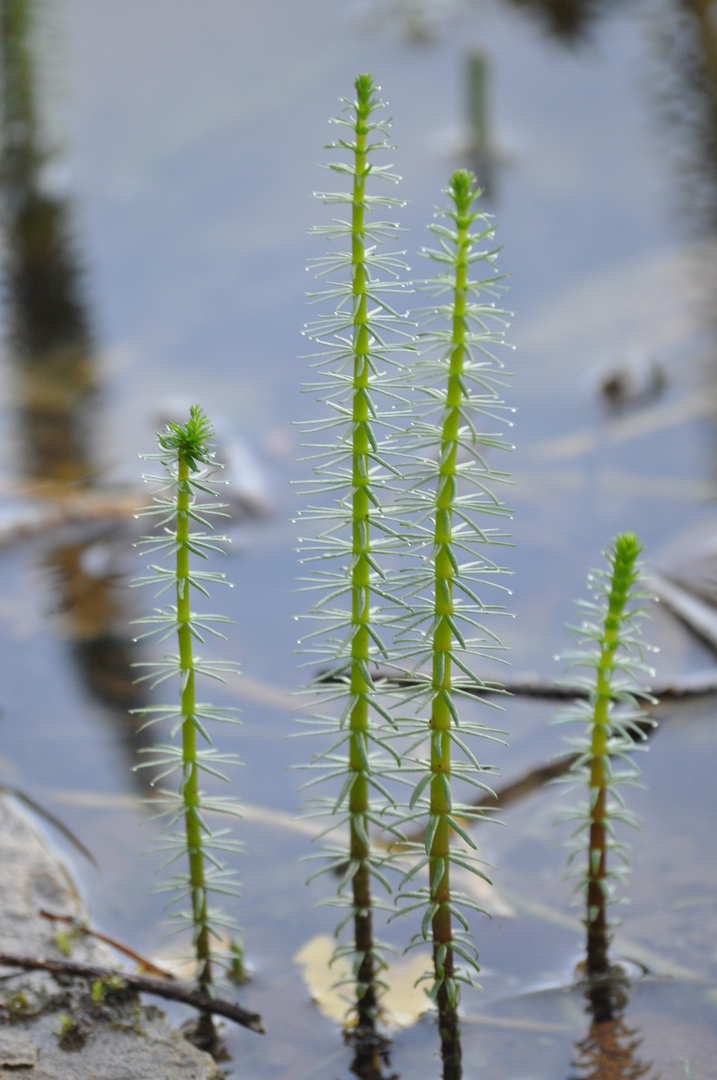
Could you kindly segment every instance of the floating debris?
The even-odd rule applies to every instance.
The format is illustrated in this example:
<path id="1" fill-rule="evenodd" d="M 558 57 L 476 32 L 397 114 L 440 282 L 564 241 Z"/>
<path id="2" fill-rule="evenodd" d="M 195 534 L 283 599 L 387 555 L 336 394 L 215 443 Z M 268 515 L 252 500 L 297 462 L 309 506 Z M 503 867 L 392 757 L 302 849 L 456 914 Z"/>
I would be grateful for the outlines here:
<path id="1" fill-rule="evenodd" d="M 680 586 L 657 573 L 653 573 L 649 579 L 649 586 L 659 598 L 685 625 L 693 635 L 709 646 L 713 651 L 717 651 L 717 609 Z"/>
<path id="2" fill-rule="evenodd" d="M 665 372 L 660 363 L 649 353 L 631 351 L 618 359 L 598 369 L 594 375 L 598 390 L 603 399 L 615 409 L 644 403 L 657 397 L 665 387 L 667 382 Z"/>
<path id="3" fill-rule="evenodd" d="M 351 1022 L 351 1000 L 348 990 L 352 975 L 351 958 L 341 957 L 331 963 L 335 950 L 335 939 L 329 935 L 317 935 L 309 940 L 294 956 L 294 961 L 301 967 L 304 980 L 314 1000 L 325 1017 L 348 1026 Z M 382 972 L 382 979 L 388 986 L 381 1000 L 383 1022 L 390 1027 L 411 1027 L 430 1006 L 421 984 L 416 987 L 416 981 L 429 969 L 431 961 L 427 951 L 412 954 L 408 960 L 391 963 L 387 971 Z"/>

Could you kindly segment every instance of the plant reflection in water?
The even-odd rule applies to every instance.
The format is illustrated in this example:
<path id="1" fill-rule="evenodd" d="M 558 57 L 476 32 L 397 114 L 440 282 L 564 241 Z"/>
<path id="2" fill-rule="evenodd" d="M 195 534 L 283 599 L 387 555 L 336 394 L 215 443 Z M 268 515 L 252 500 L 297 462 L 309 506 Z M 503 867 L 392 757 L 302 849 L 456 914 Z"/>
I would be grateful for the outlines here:
<path id="1" fill-rule="evenodd" d="M 569 1080 L 637 1080 L 648 1076 L 652 1067 L 650 1063 L 643 1064 L 637 1056 L 643 1040 L 638 1029 L 627 1027 L 623 1018 L 628 1002 L 628 981 L 616 967 L 605 980 L 597 982 L 593 980 L 585 990 L 586 1010 L 590 1017 L 590 1026 L 587 1036 L 575 1045 L 576 1054 Z"/>

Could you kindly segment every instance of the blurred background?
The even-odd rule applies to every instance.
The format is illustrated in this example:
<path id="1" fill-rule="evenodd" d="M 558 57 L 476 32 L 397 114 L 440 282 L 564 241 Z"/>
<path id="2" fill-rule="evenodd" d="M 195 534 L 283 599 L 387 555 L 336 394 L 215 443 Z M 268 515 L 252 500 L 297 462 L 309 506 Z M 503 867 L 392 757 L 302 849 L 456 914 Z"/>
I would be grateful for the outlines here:
<path id="1" fill-rule="evenodd" d="M 142 501 L 140 453 L 152 452 L 154 430 L 198 402 L 217 424 L 220 457 L 230 464 L 233 548 L 221 567 L 236 587 L 212 597 L 211 607 L 239 623 L 211 657 L 239 659 L 245 673 L 213 696 L 217 703 L 242 707 L 243 728 L 219 732 L 217 743 L 245 760 L 235 788 L 245 801 L 244 899 L 237 911 L 254 977 L 241 999 L 263 1014 L 270 1036 L 227 1031 L 227 1075 L 308 1080 L 348 1075 L 353 1060 L 332 1021 L 312 1001 L 305 973 L 334 925 L 331 910 L 312 908 L 323 886 L 303 886 L 311 827 L 294 822 L 301 774 L 285 770 L 308 755 L 303 745 L 285 741 L 298 685 L 295 620 L 307 603 L 295 589 L 298 499 L 289 482 L 306 475 L 293 422 L 317 414 L 318 405 L 299 391 L 305 375 L 306 263 L 322 249 L 306 230 L 330 216 L 310 195 L 327 187 L 328 121 L 360 71 L 371 71 L 391 105 L 407 258 L 417 278 L 426 275 L 417 256 L 442 187 L 455 167 L 472 167 L 485 190 L 484 206 L 499 221 L 500 268 L 509 273 L 516 451 L 501 464 L 513 472 L 512 618 L 500 627 L 515 675 L 557 676 L 573 599 L 585 593 L 585 573 L 617 531 L 635 530 L 661 575 L 662 599 L 646 637 L 659 645 L 658 682 L 712 673 L 717 645 L 717 439 L 717 5 L 710 0 L 105 0 L 2 0 L 0 20 L 0 254 L 2 282 L 0 413 L 0 778 L 50 809 L 95 853 L 96 871 L 52 830 L 87 898 L 94 923 L 153 956 L 167 953 L 160 898 L 147 896 L 158 858 L 143 856 L 157 829 L 143 803 L 147 784 L 132 768 L 149 739 L 127 712 L 151 700 L 130 665 L 151 656 L 127 624 L 151 606 L 150 597 L 127 586 L 142 569 L 132 511 Z M 625 953 L 682 990 L 677 1006 L 662 982 L 637 994 L 625 1030 L 641 1033 L 621 1076 L 706 1077 L 717 1048 L 717 860 L 713 857 L 717 744 L 710 696 L 657 711 L 661 727 L 643 764 L 646 786 L 631 802 L 643 817 L 624 928 Z M 579 957 L 580 929 L 564 884 L 555 792 L 531 785 L 479 842 L 497 868 L 488 918 L 475 928 L 485 968 L 484 991 L 465 996 L 468 1068 L 485 1077 L 546 1077 L 592 1074 L 581 1003 L 556 999 Z M 512 745 L 493 755 L 507 783 L 561 752 L 548 704 L 515 697 L 500 720 Z M 434 1075 L 434 1033 L 411 1004 L 391 1052 L 370 1075 Z"/>

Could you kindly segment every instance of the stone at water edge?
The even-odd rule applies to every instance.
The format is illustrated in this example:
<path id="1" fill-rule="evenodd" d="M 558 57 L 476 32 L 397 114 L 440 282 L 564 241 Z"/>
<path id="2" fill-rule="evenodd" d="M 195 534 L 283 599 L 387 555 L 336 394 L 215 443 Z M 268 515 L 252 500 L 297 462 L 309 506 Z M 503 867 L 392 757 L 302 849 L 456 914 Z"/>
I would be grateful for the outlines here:
<path id="1" fill-rule="evenodd" d="M 142 1006 L 137 994 L 125 992 L 115 1004 L 109 996 L 105 1007 L 92 1006 L 88 981 L 73 979 L 64 985 L 48 972 L 22 972 L 1 967 L 0 999 L 12 1007 L 0 1010 L 0 1071 L 10 1070 L 17 1080 L 218 1080 L 223 1074 L 211 1057 L 188 1042 L 162 1018 L 157 1008 Z M 76 890 L 63 864 L 9 797 L 0 795 L 0 950 L 61 960 L 55 937 L 56 925 L 38 915 L 40 909 L 81 917 L 83 910 Z M 108 946 L 90 937 L 80 936 L 72 941 L 72 960 L 117 968 L 118 958 Z M 64 1047 L 58 1035 L 65 1016 L 77 1026 L 77 1038 L 67 1037 Z"/>

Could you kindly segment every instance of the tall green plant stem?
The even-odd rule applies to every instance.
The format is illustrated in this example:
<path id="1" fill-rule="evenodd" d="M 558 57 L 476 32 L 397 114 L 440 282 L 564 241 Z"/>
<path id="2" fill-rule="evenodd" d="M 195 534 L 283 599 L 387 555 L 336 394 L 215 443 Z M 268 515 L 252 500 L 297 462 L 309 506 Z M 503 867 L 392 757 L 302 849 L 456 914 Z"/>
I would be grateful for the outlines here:
<path id="1" fill-rule="evenodd" d="M 610 708 L 613 695 L 611 686 L 623 615 L 630 587 L 634 579 L 634 565 L 641 546 L 637 543 L 625 543 L 636 539 L 629 534 L 623 534 L 617 541 L 614 570 L 597 669 L 596 697 L 590 751 L 590 817 L 587 886 L 587 973 L 590 977 L 606 975 L 609 969 L 608 959 L 609 931 L 607 912 L 607 801 L 610 772 L 608 760 L 608 747 L 610 735 Z"/>
<path id="2" fill-rule="evenodd" d="M 195 679 L 192 637 L 190 629 L 189 510 L 191 495 L 189 484 L 189 463 L 180 451 L 178 458 L 178 483 L 176 529 L 177 552 L 176 557 L 177 633 L 178 638 L 181 694 L 183 774 L 181 788 L 184 806 L 184 818 L 189 866 L 189 874 L 197 963 L 197 981 L 200 988 L 206 991 L 211 987 L 212 980 L 206 887 L 202 846 L 202 831 L 199 810 L 200 799 L 198 783 L 197 746 L 195 718 Z"/>
<path id="3" fill-rule="evenodd" d="M 321 594 L 308 617 L 323 624 L 306 638 L 314 655 L 333 666 L 339 684 L 330 685 L 320 675 L 310 688 L 330 708 L 312 713 L 307 734 L 332 738 L 332 745 L 313 756 L 309 768 L 319 773 L 304 786 L 338 780 L 340 794 L 313 799 L 315 811 L 348 828 L 349 844 L 324 844 L 317 856 L 323 864 L 317 874 L 340 873 L 337 898 L 327 902 L 348 910 L 336 929 L 337 936 L 350 923 L 351 940 L 337 944 L 335 956 L 353 958 L 355 1035 L 373 1037 L 381 981 L 377 975 L 387 967 L 374 934 L 372 909 L 387 906 L 373 895 L 374 879 L 389 893 L 392 887 L 384 872 L 391 856 L 372 850 L 368 829 L 394 829 L 384 818 L 387 807 L 395 804 L 388 785 L 397 754 L 385 738 L 397 728 L 380 700 L 368 666 L 376 661 L 390 662 L 390 651 L 381 638 L 381 627 L 393 626 L 396 599 L 380 561 L 398 545 L 395 529 L 380 501 L 389 477 L 397 472 L 385 455 L 388 431 L 395 432 L 395 414 L 374 406 L 373 393 L 403 402 L 385 368 L 402 369 L 401 354 L 412 349 L 405 317 L 390 304 L 390 295 L 406 291 L 400 275 L 406 268 L 398 252 L 381 252 L 380 245 L 400 230 L 393 221 L 371 219 L 377 208 L 402 205 L 399 200 L 367 192 L 377 179 L 396 183 L 400 178 L 374 160 L 376 152 L 393 148 L 388 140 L 389 120 L 379 118 L 383 105 L 371 75 L 361 74 L 354 80 L 355 96 L 333 122 L 344 130 L 332 147 L 350 155 L 349 161 L 332 161 L 327 168 L 352 180 L 347 191 L 314 193 L 323 203 L 342 207 L 342 216 L 313 230 L 342 247 L 312 261 L 318 276 L 326 276 L 328 288 L 310 295 L 311 300 L 330 302 L 334 313 L 322 315 L 306 329 L 321 350 L 309 357 L 321 380 L 306 388 L 331 406 L 330 417 L 307 422 L 305 434 L 336 432 L 328 441 L 309 442 L 315 475 L 307 484 L 322 497 L 322 505 L 308 507 L 301 515 L 326 523 L 317 537 L 302 539 L 302 562 L 318 563 L 306 579 L 307 589 Z"/>
<path id="4" fill-rule="evenodd" d="M 579 639 L 579 647 L 565 654 L 573 667 L 586 669 L 587 675 L 570 675 L 570 683 L 589 693 L 587 700 L 577 700 L 557 714 L 556 723 L 579 723 L 583 729 L 579 735 L 565 738 L 576 757 L 566 778 L 568 785 L 587 793 L 587 797 L 563 818 L 579 822 L 570 839 L 572 872 L 579 880 L 577 891 L 585 910 L 586 944 L 586 974 L 595 993 L 591 999 L 598 1013 L 607 1016 L 614 1006 L 609 992 L 611 969 L 608 952 L 616 921 L 608 918 L 608 905 L 615 901 L 615 883 L 624 883 L 629 866 L 628 846 L 616 835 L 616 824 L 638 827 L 638 818 L 628 809 L 620 790 L 622 784 L 635 784 L 640 773 L 633 759 L 634 750 L 646 749 L 646 727 L 653 723 L 640 707 L 641 701 L 656 701 L 638 682 L 640 676 L 654 677 L 654 670 L 643 662 L 644 653 L 653 649 L 641 640 L 640 621 L 646 610 L 641 604 L 651 595 L 641 590 L 642 566 L 637 561 L 643 547 L 635 534 L 628 532 L 618 535 L 605 552 L 608 569 L 593 570 L 587 578 L 592 598 L 576 602 L 581 613 L 580 624 L 569 627 Z"/>
<path id="5" fill-rule="evenodd" d="M 367 125 L 370 112 L 370 88 L 358 78 L 356 83 L 357 95 L 355 161 L 352 214 L 352 289 L 354 301 L 353 334 L 354 359 L 352 505 L 352 606 L 351 693 L 357 697 L 350 716 L 349 768 L 354 774 L 349 800 L 351 857 L 358 865 L 353 881 L 355 947 L 357 954 L 357 1002 L 360 1021 L 366 1023 L 376 1006 L 370 883 L 368 833 L 369 790 L 366 776 L 368 748 L 368 685 L 364 676 L 369 658 L 370 539 L 369 532 L 369 437 L 370 409 L 368 396 L 370 368 L 369 358 L 370 340 L 367 322 L 367 278 L 365 262 L 365 189 L 367 170 Z"/>
<path id="6" fill-rule="evenodd" d="M 159 890 L 178 894 L 169 906 L 188 899 L 189 910 L 177 910 L 171 920 L 191 932 L 196 962 L 196 978 L 199 989 L 211 993 L 215 970 L 232 956 L 210 944 L 221 940 L 220 928 L 235 928 L 233 920 L 210 905 L 211 893 L 239 896 L 233 874 L 222 861 L 224 853 L 242 849 L 224 830 L 213 832 L 205 817 L 206 812 L 239 815 L 235 799 L 206 793 L 200 786 L 201 773 L 226 781 L 218 765 L 238 763 L 234 755 L 213 749 L 207 723 L 237 723 L 233 709 L 224 709 L 196 701 L 195 682 L 198 675 L 222 681 L 222 672 L 237 670 L 233 662 L 204 660 L 195 652 L 194 642 L 204 643 L 206 634 L 226 640 L 216 625 L 232 622 L 226 616 L 194 613 L 189 604 L 192 589 L 208 598 L 208 583 L 227 584 L 221 572 L 195 569 L 190 563 L 221 551 L 226 537 L 214 535 L 209 518 L 222 513 L 223 505 L 215 502 L 213 473 L 219 468 L 210 450 L 211 425 L 199 406 L 192 406 L 187 424 L 170 423 L 158 434 L 159 452 L 146 457 L 161 462 L 163 474 L 144 478 L 157 486 L 151 505 L 140 509 L 139 515 L 161 518 L 162 534 L 141 539 L 145 553 L 162 553 L 169 566 L 150 564 L 150 576 L 137 579 L 133 584 L 157 587 L 157 597 L 171 588 L 175 601 L 136 621 L 151 628 L 139 638 L 159 637 L 160 642 L 177 640 L 178 650 L 159 659 L 135 665 L 151 669 L 148 675 L 152 688 L 178 677 L 180 699 L 135 710 L 146 719 L 144 725 L 170 724 L 169 739 L 143 751 L 149 758 L 136 768 L 150 767 L 158 771 L 152 781 L 153 787 L 175 774 L 180 780 L 176 786 L 158 788 L 167 821 L 160 847 L 170 854 L 165 866 L 177 864 L 177 869 Z M 210 1036 L 211 1023 L 200 1019 L 199 1030 Z M 200 494 L 209 501 L 197 501 Z M 180 734 L 181 746 L 174 740 Z M 198 736 L 206 745 L 201 749 Z"/>
<path id="7" fill-rule="evenodd" d="M 397 618 L 403 657 L 419 675 L 415 690 L 399 691 L 403 709 L 415 702 L 417 715 L 400 719 L 402 735 L 412 739 L 410 771 L 418 774 L 403 822 L 428 818 L 422 843 L 404 848 L 416 858 L 401 881 L 399 897 L 404 912 L 423 910 L 421 927 L 411 944 L 431 943 L 433 958 L 430 997 L 437 1004 L 445 1080 L 458 1080 L 462 1071 L 457 1012 L 460 982 L 471 983 L 471 970 L 479 971 L 478 954 L 465 913 L 483 911 L 478 902 L 451 883 L 450 864 L 487 880 L 465 822 L 484 817 L 475 807 L 457 800 L 453 788 L 457 782 L 490 791 L 479 776 L 495 769 L 480 763 L 468 741 L 474 737 L 492 739 L 501 734 L 491 727 L 459 716 L 458 701 L 481 683 L 469 665 L 469 657 L 491 656 L 500 643 L 481 617 L 504 609 L 484 601 L 478 592 L 504 570 L 486 556 L 486 545 L 507 540 L 498 527 L 482 525 L 483 515 L 500 516 L 510 513 L 488 486 L 506 477 L 488 466 L 483 448 L 508 449 L 500 435 L 479 430 L 474 421 L 479 417 L 496 422 L 505 408 L 498 391 L 505 383 L 502 364 L 490 347 L 503 346 L 507 313 L 491 301 L 501 289 L 495 264 L 494 229 L 487 215 L 474 207 L 478 195 L 473 174 L 460 170 L 454 173 L 446 190 L 448 205 L 430 227 L 438 246 L 425 252 L 441 269 L 427 285 L 437 298 L 426 309 L 425 329 L 420 336 L 425 348 L 413 376 L 421 394 L 414 419 L 400 445 L 416 462 L 407 466 L 407 484 L 399 499 L 402 512 L 413 524 L 416 565 L 405 570 L 406 612 Z M 487 276 L 476 280 L 471 269 L 484 263 Z M 428 883 L 417 888 L 412 882 L 427 869 Z"/>
<path id="8" fill-rule="evenodd" d="M 452 1054 L 460 1059 L 460 1044 L 455 1038 L 456 1027 L 455 1002 L 450 1001 L 446 980 L 453 980 L 454 972 L 450 902 L 450 865 L 448 859 L 451 829 L 450 822 L 451 729 L 452 717 L 446 698 L 451 692 L 451 668 L 454 561 L 451 550 L 453 538 L 453 500 L 455 496 L 457 441 L 460 423 L 461 385 L 465 352 L 467 285 L 471 194 L 470 187 L 460 188 L 454 184 L 456 203 L 457 252 L 451 351 L 445 414 L 443 421 L 434 535 L 435 567 L 434 609 L 436 624 L 433 637 L 433 697 L 430 727 L 435 734 L 431 741 L 431 784 L 430 811 L 438 820 L 431 846 L 429 869 L 431 888 L 431 902 L 437 906 L 432 919 L 432 928 L 435 974 L 441 982 L 437 1000 L 443 1045 L 452 1044 Z"/>

